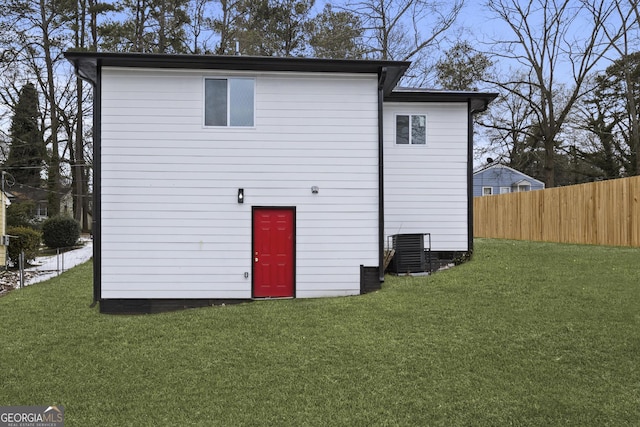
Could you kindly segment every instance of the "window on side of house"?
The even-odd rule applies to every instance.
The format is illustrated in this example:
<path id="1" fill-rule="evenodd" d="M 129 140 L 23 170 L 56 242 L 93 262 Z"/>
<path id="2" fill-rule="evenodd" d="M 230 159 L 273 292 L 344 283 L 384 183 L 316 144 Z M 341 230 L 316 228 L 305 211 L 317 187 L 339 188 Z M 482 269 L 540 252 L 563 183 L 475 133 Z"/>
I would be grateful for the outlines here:
<path id="1" fill-rule="evenodd" d="M 509 193 L 511 192 L 511 188 L 509 187 L 500 187 L 500 194 L 504 194 Z"/>
<path id="2" fill-rule="evenodd" d="M 396 144 L 403 145 L 426 145 L 426 115 L 415 114 L 398 114 L 396 117 Z"/>
<path id="3" fill-rule="evenodd" d="M 486 186 L 482 187 L 482 194 L 483 196 L 492 195 L 493 193 L 493 188 L 489 186 Z"/>
<path id="4" fill-rule="evenodd" d="M 47 208 L 47 204 L 43 203 L 37 203 L 36 205 L 35 212 L 35 216 L 38 217 L 47 217 L 48 215 Z"/>
<path id="5" fill-rule="evenodd" d="M 254 127 L 254 96 L 255 80 L 251 78 L 206 78 L 204 84 L 205 99 L 204 106 L 204 126 L 219 127 Z"/>

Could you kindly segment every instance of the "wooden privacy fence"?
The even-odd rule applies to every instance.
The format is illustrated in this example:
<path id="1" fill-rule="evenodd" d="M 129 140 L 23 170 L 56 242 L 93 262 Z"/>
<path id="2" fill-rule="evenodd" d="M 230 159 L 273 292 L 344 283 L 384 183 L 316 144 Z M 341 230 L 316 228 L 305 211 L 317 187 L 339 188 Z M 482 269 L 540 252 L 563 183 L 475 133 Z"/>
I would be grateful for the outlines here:
<path id="1" fill-rule="evenodd" d="M 474 198 L 474 236 L 479 237 L 571 243 L 640 247 L 640 176 L 543 190 L 478 197 Z"/>

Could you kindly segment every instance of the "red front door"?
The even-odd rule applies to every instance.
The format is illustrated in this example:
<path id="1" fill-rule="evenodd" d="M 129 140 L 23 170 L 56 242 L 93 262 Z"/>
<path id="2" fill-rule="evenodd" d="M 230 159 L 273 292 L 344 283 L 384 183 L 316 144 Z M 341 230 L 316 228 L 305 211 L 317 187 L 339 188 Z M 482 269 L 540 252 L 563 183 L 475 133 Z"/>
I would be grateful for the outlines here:
<path id="1" fill-rule="evenodd" d="M 253 297 L 260 298 L 294 297 L 294 210 L 278 208 L 254 208 L 253 215 Z"/>

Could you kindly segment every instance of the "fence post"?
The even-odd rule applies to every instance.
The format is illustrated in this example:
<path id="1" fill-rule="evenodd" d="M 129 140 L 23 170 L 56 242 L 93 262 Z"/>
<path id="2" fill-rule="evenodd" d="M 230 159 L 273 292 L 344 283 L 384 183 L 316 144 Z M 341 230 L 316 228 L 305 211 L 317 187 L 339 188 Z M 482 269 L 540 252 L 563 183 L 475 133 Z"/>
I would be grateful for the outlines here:
<path id="1" fill-rule="evenodd" d="M 19 255 L 19 278 L 20 288 L 24 288 L 24 259 L 25 255 L 23 250 Z"/>

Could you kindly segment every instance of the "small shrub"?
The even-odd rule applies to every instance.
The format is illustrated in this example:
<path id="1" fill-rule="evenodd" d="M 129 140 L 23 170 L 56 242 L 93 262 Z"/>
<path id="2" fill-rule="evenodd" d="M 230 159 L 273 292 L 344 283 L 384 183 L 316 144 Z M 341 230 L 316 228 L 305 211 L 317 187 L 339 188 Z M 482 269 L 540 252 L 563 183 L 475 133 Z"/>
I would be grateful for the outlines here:
<path id="1" fill-rule="evenodd" d="M 6 208 L 6 222 L 8 227 L 32 227 L 34 222 L 33 211 L 35 206 L 34 202 L 27 201 L 29 202 L 14 202 Z"/>
<path id="2" fill-rule="evenodd" d="M 25 261 L 28 262 L 34 260 L 37 256 L 41 240 L 41 233 L 31 228 L 25 227 L 11 227 L 7 229 L 7 233 L 11 236 L 8 248 L 8 257 L 14 265 L 18 265 L 19 255 L 23 250 L 25 254 Z"/>
<path id="3" fill-rule="evenodd" d="M 52 249 L 70 247 L 76 244 L 80 236 L 80 224 L 72 218 L 67 216 L 54 216 L 44 221 L 42 225 L 42 237 L 45 245 Z"/>

